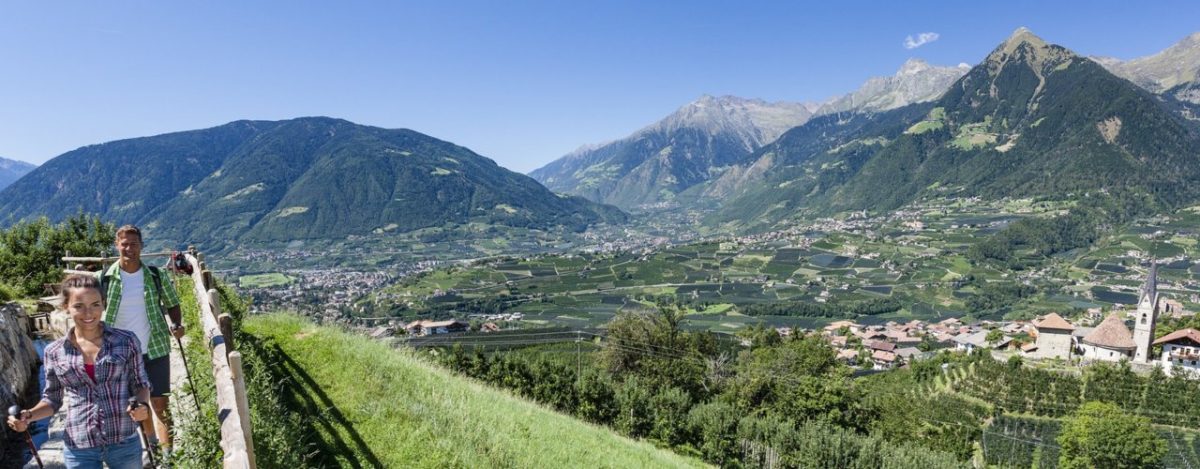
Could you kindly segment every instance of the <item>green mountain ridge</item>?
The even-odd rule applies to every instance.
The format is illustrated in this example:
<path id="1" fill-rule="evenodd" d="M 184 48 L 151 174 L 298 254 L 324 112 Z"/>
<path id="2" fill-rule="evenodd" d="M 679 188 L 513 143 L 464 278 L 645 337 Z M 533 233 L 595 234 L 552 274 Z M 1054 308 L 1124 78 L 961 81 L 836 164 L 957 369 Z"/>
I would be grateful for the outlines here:
<path id="1" fill-rule="evenodd" d="M 43 215 L 58 220 L 81 210 L 125 223 L 140 223 L 158 239 L 170 242 L 248 243 L 303 239 L 335 239 L 473 222 L 536 228 L 557 226 L 575 230 L 606 221 L 624 221 L 624 214 L 611 207 L 598 206 L 581 198 L 555 195 L 530 178 L 508 170 L 468 149 L 409 130 L 393 130 L 359 125 L 338 119 L 315 117 L 273 122 L 239 121 L 214 128 L 118 141 L 81 148 L 53 159 L 0 194 L 0 211 L 6 213 L 5 223 Z"/>

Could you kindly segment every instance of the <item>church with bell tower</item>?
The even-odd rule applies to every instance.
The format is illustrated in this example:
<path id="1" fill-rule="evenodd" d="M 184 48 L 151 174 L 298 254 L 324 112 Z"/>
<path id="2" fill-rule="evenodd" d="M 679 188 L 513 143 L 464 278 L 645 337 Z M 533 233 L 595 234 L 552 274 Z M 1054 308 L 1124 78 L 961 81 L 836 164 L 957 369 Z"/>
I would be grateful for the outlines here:
<path id="1" fill-rule="evenodd" d="M 1157 288 L 1157 263 L 1152 262 L 1150 267 L 1148 276 L 1140 291 L 1135 318 L 1133 337 L 1136 348 L 1133 361 L 1140 363 L 1147 363 L 1151 361 L 1150 354 L 1151 346 L 1154 340 L 1154 332 L 1159 311 L 1159 298 Z"/>

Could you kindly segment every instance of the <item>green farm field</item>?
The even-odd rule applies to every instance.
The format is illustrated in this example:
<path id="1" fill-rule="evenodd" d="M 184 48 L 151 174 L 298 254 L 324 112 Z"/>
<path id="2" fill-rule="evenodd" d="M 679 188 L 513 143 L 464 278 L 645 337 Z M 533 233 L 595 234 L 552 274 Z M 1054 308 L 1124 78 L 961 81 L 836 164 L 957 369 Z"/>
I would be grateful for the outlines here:
<path id="1" fill-rule="evenodd" d="M 971 260 L 970 248 L 1018 219 L 1058 215 L 1068 204 L 1021 199 L 987 203 L 958 201 L 907 208 L 908 217 L 884 216 L 859 221 L 827 220 L 768 240 L 732 239 L 668 247 L 647 253 L 584 253 L 503 258 L 429 272 L 385 289 L 387 296 L 408 298 L 412 304 L 391 309 L 393 315 L 456 317 L 481 313 L 480 304 L 502 300 L 504 307 L 483 312 L 522 312 L 531 326 L 600 327 L 621 310 L 650 309 L 658 301 L 679 302 L 689 311 L 684 326 L 732 332 L 753 324 L 799 327 L 811 327 L 846 318 L 871 323 L 893 320 L 940 320 L 951 316 L 984 319 L 1026 319 L 1053 311 L 1070 316 L 1090 307 L 1114 308 L 1128 303 L 1145 278 L 1147 258 L 1159 259 L 1161 288 L 1193 310 L 1199 293 L 1196 233 L 1200 231 L 1200 216 L 1186 209 L 1171 217 L 1143 220 L 1106 234 L 1090 247 L 1041 259 L 1031 250 L 1017 250 L 1016 255 L 1032 267 L 1017 270 Z M 855 305 L 894 299 L 893 307 L 867 315 L 853 313 Z M 816 304 L 800 312 L 776 309 L 766 314 L 763 305 Z"/>

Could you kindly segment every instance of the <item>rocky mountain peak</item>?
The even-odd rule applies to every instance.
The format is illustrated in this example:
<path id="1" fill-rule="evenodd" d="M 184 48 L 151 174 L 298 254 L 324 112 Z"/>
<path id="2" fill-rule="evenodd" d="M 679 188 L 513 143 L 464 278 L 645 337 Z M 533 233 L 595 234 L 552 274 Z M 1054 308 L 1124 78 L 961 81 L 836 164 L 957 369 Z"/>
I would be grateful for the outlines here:
<path id="1" fill-rule="evenodd" d="M 988 56 L 986 61 L 993 63 L 1003 63 L 1015 58 L 1020 58 L 1030 62 L 1036 62 L 1047 59 L 1050 55 L 1054 55 L 1051 51 L 1056 48 L 1050 45 L 1027 28 L 1021 27 L 1015 31 Z M 1066 50 L 1059 47 L 1058 49 Z"/>
<path id="2" fill-rule="evenodd" d="M 1022 26 L 1017 28 L 1004 42 L 1005 45 L 1018 45 L 1022 43 L 1029 43 L 1036 47 L 1045 47 L 1047 46 L 1046 42 L 1026 27 Z"/>
<path id="3" fill-rule="evenodd" d="M 872 77 L 857 90 L 846 95 L 836 98 L 820 108 L 815 114 L 822 115 L 839 112 L 858 111 L 878 112 L 898 108 L 910 104 L 935 100 L 945 92 L 953 82 L 965 74 L 970 67 L 958 66 L 936 66 L 918 58 L 911 58 L 902 64 L 895 75 L 886 77 Z"/>
<path id="4" fill-rule="evenodd" d="M 896 75 L 896 76 L 911 75 L 918 74 L 931 68 L 931 65 L 927 62 L 918 58 L 910 58 L 902 65 Z"/>
<path id="5" fill-rule="evenodd" d="M 723 132 L 737 135 L 744 143 L 747 150 L 756 148 L 775 139 L 785 131 L 805 122 L 813 115 L 805 103 L 780 102 L 771 103 L 758 99 L 748 99 L 729 95 L 717 97 L 706 94 L 680 108 L 675 112 L 657 123 L 643 130 L 643 132 L 663 131 L 668 132 L 687 128 L 703 130 L 712 135 Z"/>
<path id="6" fill-rule="evenodd" d="M 1125 61 L 1109 57 L 1090 57 L 1116 75 L 1127 79 L 1152 92 L 1162 93 L 1182 84 L 1200 82 L 1200 31 L 1189 35 L 1166 49 L 1154 54 Z M 1182 99 L 1200 103 L 1200 97 L 1176 96 Z"/>
<path id="7" fill-rule="evenodd" d="M 984 63 L 990 76 L 996 76 L 1009 64 L 1023 64 L 1029 66 L 1040 77 L 1044 70 L 1058 66 L 1077 57 L 1074 53 L 1060 46 L 1048 44 L 1044 40 L 1032 33 L 1028 28 L 1020 27 L 993 51 L 989 54 Z"/>

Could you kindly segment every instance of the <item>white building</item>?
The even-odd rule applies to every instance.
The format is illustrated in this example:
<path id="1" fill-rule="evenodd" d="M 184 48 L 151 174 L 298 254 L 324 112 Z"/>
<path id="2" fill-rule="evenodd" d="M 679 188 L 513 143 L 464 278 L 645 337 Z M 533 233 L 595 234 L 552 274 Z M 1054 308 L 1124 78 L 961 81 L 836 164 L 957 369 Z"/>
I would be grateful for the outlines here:
<path id="1" fill-rule="evenodd" d="M 1172 375 L 1177 371 L 1185 372 L 1190 377 L 1200 377 L 1200 332 L 1195 329 L 1189 328 L 1173 332 L 1155 341 L 1153 345 L 1161 345 L 1163 351 L 1159 361 L 1165 374 Z"/>
<path id="2" fill-rule="evenodd" d="M 1098 326 L 1083 338 L 1079 344 L 1081 351 L 1080 355 L 1085 359 L 1092 360 L 1117 361 L 1124 359 L 1131 359 L 1137 347 L 1129 330 L 1117 313 L 1112 313 Z"/>
<path id="3" fill-rule="evenodd" d="M 409 335 L 416 336 L 421 336 L 459 332 L 466 332 L 469 328 L 469 323 L 461 321 L 455 320 L 434 321 L 430 320 L 417 320 L 408 324 L 405 328 Z"/>
<path id="4" fill-rule="evenodd" d="M 1072 333 L 1074 326 L 1056 313 L 1050 313 L 1041 319 L 1033 322 L 1037 334 L 1036 349 L 1031 355 L 1038 358 L 1060 358 L 1065 360 L 1070 359 L 1073 346 Z"/>

